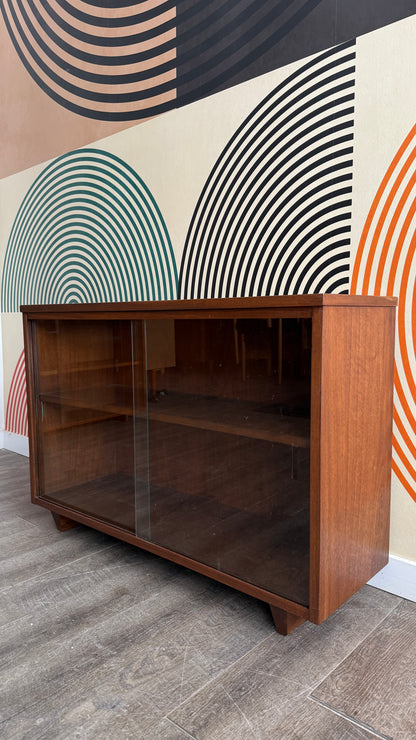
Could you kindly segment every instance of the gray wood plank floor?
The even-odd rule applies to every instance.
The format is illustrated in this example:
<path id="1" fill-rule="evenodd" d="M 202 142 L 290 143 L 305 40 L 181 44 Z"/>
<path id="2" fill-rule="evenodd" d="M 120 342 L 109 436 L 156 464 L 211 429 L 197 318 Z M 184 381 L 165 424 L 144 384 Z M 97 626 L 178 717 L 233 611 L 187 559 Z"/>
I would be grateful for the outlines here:
<path id="1" fill-rule="evenodd" d="M 83 526 L 58 534 L 49 512 L 30 504 L 27 458 L 0 450 L 0 737 L 7 739 L 48 740 L 126 738 L 153 740 L 242 740 L 246 738 L 332 740 L 379 737 L 415 740 L 416 605 L 366 586 L 321 626 L 305 623 L 288 637 L 276 635 L 268 608 L 257 601 Z"/>
<path id="2" fill-rule="evenodd" d="M 379 625 L 365 641 L 356 648 L 348 658 L 321 683 L 313 693 L 313 697 L 327 706 L 344 715 L 356 717 L 383 736 L 393 737 L 397 740 L 416 737 L 416 603 L 403 602 Z"/>

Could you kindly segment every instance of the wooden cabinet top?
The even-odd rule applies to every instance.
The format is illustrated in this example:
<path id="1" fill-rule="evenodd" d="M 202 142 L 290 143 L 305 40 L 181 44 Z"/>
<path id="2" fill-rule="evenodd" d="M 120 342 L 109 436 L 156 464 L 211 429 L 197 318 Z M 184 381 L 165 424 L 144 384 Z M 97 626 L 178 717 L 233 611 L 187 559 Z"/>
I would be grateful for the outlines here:
<path id="1" fill-rule="evenodd" d="M 195 312 L 230 311 L 261 309 L 275 310 L 296 309 L 310 310 L 316 308 L 329 306 L 336 307 L 393 307 L 397 305 L 397 298 L 380 296 L 369 296 L 334 294 L 307 294 L 300 295 L 245 297 L 182 300 L 109 303 L 71 304 L 36 305 L 21 306 L 21 311 L 26 314 L 60 314 L 70 316 L 85 314 L 132 314 L 137 313 L 150 315 L 156 312 L 182 312 L 184 317 Z"/>

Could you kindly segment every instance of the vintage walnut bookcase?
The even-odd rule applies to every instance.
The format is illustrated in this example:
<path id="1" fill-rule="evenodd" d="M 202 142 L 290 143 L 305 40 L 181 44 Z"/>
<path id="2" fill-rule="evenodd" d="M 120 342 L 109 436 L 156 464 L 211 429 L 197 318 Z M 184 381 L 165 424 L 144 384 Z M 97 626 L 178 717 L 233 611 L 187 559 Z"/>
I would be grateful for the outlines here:
<path id="1" fill-rule="evenodd" d="M 319 624 L 387 563 L 388 549 L 395 299 L 338 295 L 293 296 L 112 304 L 23 306 L 27 372 L 32 500 L 50 509 L 60 530 L 80 522 L 179 563 L 269 603 L 278 632 L 287 633 L 306 619 Z"/>

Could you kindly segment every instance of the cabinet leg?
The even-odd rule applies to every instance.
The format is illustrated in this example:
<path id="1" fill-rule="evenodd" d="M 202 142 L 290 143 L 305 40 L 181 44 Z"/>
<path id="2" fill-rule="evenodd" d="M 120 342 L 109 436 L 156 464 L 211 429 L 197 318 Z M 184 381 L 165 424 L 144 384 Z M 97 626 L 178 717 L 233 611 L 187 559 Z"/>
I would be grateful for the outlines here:
<path id="1" fill-rule="evenodd" d="M 78 526 L 78 522 L 76 522 L 64 516 L 58 514 L 54 512 L 51 512 L 53 518 L 57 529 L 62 532 L 66 531 L 77 526 Z"/>
<path id="2" fill-rule="evenodd" d="M 286 635 L 290 634 L 293 630 L 301 624 L 306 621 L 305 618 L 291 614 L 277 607 L 270 605 L 271 612 L 276 630 L 279 634 Z"/>

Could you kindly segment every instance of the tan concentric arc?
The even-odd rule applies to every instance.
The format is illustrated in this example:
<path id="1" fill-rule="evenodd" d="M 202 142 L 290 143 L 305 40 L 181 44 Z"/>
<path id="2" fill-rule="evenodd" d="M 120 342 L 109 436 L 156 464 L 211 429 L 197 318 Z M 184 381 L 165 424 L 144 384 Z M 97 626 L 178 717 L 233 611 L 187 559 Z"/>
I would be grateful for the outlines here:
<path id="1" fill-rule="evenodd" d="M 80 2 L 59 3 L 54 0 L 21 4 L 18 0 L 3 0 L 2 7 L 5 23 L 19 57 L 36 83 L 54 100 L 75 113 L 96 119 L 118 121 L 139 119 L 156 115 L 174 106 L 176 99 L 176 4 L 171 0 L 146 2 L 103 8 Z"/>
<path id="2" fill-rule="evenodd" d="M 351 279 L 351 293 L 397 295 L 399 299 L 397 319 L 397 339 L 395 369 L 395 391 L 393 441 L 393 470 L 409 494 L 416 501 L 416 289 L 416 124 L 403 142 L 392 161 L 382 181 L 371 206 L 360 241 Z"/>

